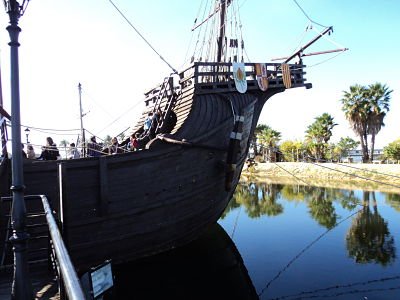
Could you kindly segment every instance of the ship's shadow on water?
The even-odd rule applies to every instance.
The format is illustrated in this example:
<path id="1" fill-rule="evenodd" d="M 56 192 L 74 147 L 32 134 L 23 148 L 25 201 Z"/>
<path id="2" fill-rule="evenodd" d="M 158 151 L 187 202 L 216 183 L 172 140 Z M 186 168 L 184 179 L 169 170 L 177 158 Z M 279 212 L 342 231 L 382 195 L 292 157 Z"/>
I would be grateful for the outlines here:
<path id="1" fill-rule="evenodd" d="M 218 223 L 208 229 L 200 238 L 187 245 L 162 254 L 143 259 L 138 261 L 113 267 L 115 282 L 112 295 L 104 299 L 259 299 L 239 252 L 231 239 L 225 231 Z"/>

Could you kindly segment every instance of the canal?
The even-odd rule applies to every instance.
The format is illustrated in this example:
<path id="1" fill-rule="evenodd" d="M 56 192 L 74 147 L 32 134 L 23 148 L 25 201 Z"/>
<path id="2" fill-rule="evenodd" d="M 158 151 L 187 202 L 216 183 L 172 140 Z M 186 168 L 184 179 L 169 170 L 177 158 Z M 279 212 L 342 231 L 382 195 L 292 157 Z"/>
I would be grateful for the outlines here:
<path id="1" fill-rule="evenodd" d="M 400 247 L 400 194 L 295 185 L 261 184 L 247 183 L 239 185 L 233 198 L 217 225 L 213 227 L 199 239 L 184 247 L 127 265 L 114 268 L 115 282 L 114 299 L 315 299 L 397 299 L 400 292 L 400 265 L 399 261 Z"/>

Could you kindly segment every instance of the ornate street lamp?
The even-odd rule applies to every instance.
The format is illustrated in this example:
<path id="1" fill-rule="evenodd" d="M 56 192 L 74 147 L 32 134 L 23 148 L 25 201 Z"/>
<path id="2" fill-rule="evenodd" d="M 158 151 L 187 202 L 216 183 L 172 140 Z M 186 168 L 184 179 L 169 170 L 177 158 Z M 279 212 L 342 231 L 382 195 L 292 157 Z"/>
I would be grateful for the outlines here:
<path id="1" fill-rule="evenodd" d="M 26 144 L 29 144 L 29 139 L 30 129 L 28 128 L 25 129 L 26 139 Z"/>
<path id="2" fill-rule="evenodd" d="M 10 19 L 9 26 L 6 28 L 9 33 L 10 38 L 11 74 L 11 107 L 12 147 L 12 183 L 11 190 L 13 194 L 12 215 L 12 226 L 13 232 L 10 240 L 13 245 L 14 259 L 14 268 L 12 288 L 12 299 L 33 299 L 32 287 L 29 276 L 29 272 L 27 256 L 27 241 L 29 237 L 26 231 L 26 210 L 24 198 L 23 166 L 22 162 L 21 139 L 20 108 L 19 79 L 18 47 L 19 47 L 18 37 L 21 30 L 18 24 L 19 19 L 24 13 L 30 0 L 22 0 L 22 4 L 14 0 L 3 0 L 5 7 Z"/>

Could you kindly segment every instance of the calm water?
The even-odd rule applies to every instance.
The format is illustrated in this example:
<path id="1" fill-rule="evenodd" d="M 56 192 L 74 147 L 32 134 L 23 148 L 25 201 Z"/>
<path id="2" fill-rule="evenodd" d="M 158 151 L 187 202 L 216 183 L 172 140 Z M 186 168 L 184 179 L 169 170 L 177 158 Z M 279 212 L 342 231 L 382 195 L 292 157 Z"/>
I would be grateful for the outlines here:
<path id="1" fill-rule="evenodd" d="M 189 245 L 162 255 L 114 269 L 117 284 L 114 293 L 120 299 L 325 299 L 400 299 L 400 195 L 375 192 L 367 192 L 289 185 L 247 184 L 238 186 L 236 193 L 218 224 L 209 230 L 203 237 Z"/>

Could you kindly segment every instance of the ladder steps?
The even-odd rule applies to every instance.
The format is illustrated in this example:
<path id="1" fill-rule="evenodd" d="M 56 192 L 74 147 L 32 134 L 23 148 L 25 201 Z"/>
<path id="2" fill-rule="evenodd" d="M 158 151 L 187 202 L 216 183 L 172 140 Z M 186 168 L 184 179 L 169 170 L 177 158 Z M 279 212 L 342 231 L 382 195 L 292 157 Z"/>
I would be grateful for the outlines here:
<path id="1" fill-rule="evenodd" d="M 45 216 L 45 213 L 27 213 L 26 216 L 27 219 L 32 218 L 38 217 Z M 9 217 L 7 218 L 11 217 L 11 214 L 5 214 L 5 217 Z"/>
<path id="2" fill-rule="evenodd" d="M 30 237 L 29 239 L 30 241 L 44 239 L 44 238 L 47 239 L 50 237 L 47 235 L 45 236 L 38 236 Z"/>
<path id="3" fill-rule="evenodd" d="M 37 198 L 30 198 L 26 199 L 26 230 L 29 235 L 28 246 L 28 262 L 31 263 L 39 261 L 47 261 L 49 253 L 49 231 L 44 211 L 42 205 L 40 196 Z M 4 233 L 5 242 L 4 247 L 0 252 L 1 262 L 3 266 L 13 264 L 13 256 L 12 245 L 8 239 L 12 235 L 11 216 L 11 198 L 2 198 L 2 209 L 4 214 L 5 220 L 9 225 L 4 227 L 8 229 Z"/>
<path id="4" fill-rule="evenodd" d="M 33 249 L 29 250 L 29 253 L 34 253 L 39 252 L 46 251 L 47 254 L 48 248 L 36 248 L 38 249 Z"/>

